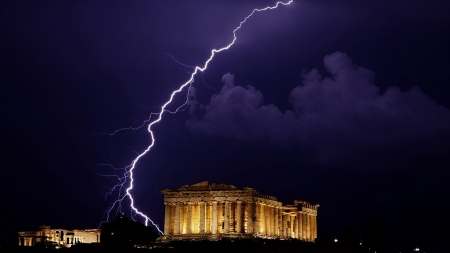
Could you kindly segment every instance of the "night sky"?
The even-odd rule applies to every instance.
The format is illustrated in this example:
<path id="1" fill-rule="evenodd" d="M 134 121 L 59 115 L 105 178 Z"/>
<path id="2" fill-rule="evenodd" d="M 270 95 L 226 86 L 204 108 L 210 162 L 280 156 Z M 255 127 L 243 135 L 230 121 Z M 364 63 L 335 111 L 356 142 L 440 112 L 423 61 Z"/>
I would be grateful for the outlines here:
<path id="1" fill-rule="evenodd" d="M 399 250 L 409 242 L 429 252 L 449 252 L 450 180 L 450 5 L 448 1 L 402 0 L 395 1 L 295 0 L 293 4 L 270 11 L 255 13 L 237 33 L 237 40 L 233 47 L 216 55 L 204 73 L 196 75 L 187 103 L 175 114 L 165 113 L 162 121 L 153 128 L 156 140 L 154 147 L 136 165 L 134 195 L 137 207 L 162 227 L 164 211 L 162 190 L 205 181 L 255 188 L 261 193 L 275 196 L 286 205 L 300 199 L 320 204 L 318 219 L 318 238 L 325 240 L 341 236 L 344 230 L 352 228 L 358 236 L 366 220 L 375 219 L 383 225 L 384 235 L 391 249 Z M 140 126 L 168 100 L 171 92 L 189 79 L 194 66 L 203 66 L 213 48 L 220 48 L 231 42 L 234 30 L 253 9 L 273 5 L 274 1 L 0 1 L 0 46 L 1 172 L 0 244 L 16 244 L 16 231 L 33 230 L 43 224 L 61 228 L 97 228 L 105 218 L 105 211 L 118 194 L 106 195 L 123 173 L 123 168 L 150 144 L 151 139 L 145 127 L 111 134 L 117 129 Z M 184 103 L 188 92 L 185 88 L 167 109 L 175 110 Z M 122 205 L 125 215 L 130 215 L 126 200 Z"/>

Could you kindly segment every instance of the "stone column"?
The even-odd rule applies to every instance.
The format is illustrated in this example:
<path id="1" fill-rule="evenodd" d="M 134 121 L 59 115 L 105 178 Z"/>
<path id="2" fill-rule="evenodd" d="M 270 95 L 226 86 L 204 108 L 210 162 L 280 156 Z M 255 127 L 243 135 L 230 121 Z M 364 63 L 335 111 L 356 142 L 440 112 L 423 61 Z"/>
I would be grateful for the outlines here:
<path id="1" fill-rule="evenodd" d="M 278 221 L 278 213 L 279 209 L 278 206 L 274 206 L 274 218 L 273 216 L 274 222 L 274 230 L 273 232 L 275 236 L 279 236 L 278 226 L 279 228 Z"/>
<path id="2" fill-rule="evenodd" d="M 289 238 L 291 238 L 292 226 L 293 225 L 292 222 L 292 218 L 290 214 L 288 214 L 287 217 L 288 224 L 287 229 L 286 236 Z"/>
<path id="3" fill-rule="evenodd" d="M 289 213 L 287 216 L 288 223 L 287 232 L 287 234 L 286 232 L 288 238 L 291 238 L 292 228 L 293 226 L 292 217 Z"/>
<path id="4" fill-rule="evenodd" d="M 306 229 L 307 231 L 307 235 L 306 237 L 307 241 L 311 241 L 311 216 L 308 212 L 307 214 L 307 225 Z"/>
<path id="5" fill-rule="evenodd" d="M 210 232 L 210 224 L 211 226 L 210 220 L 211 216 L 210 215 L 210 203 L 211 202 L 207 201 L 205 203 L 205 222 L 204 220 L 205 226 L 205 234 L 209 234 Z"/>
<path id="6" fill-rule="evenodd" d="M 299 223 L 298 216 L 297 214 L 294 218 L 294 238 L 299 239 Z"/>
<path id="7" fill-rule="evenodd" d="M 238 200 L 236 203 L 236 233 L 242 233 L 242 201 Z"/>
<path id="8" fill-rule="evenodd" d="M 275 219 L 275 207 L 276 206 L 272 205 L 270 207 L 270 225 L 271 223 L 270 230 L 270 236 L 274 236 L 276 232 L 275 227 L 276 224 Z"/>
<path id="9" fill-rule="evenodd" d="M 176 202 L 175 205 L 175 223 L 174 234 L 180 234 L 180 202 Z"/>
<path id="10" fill-rule="evenodd" d="M 230 201 L 230 233 L 235 233 L 236 231 L 236 202 L 234 201 Z"/>
<path id="11" fill-rule="evenodd" d="M 305 212 L 303 210 L 302 215 L 302 236 L 303 240 L 307 241 L 307 216 Z"/>
<path id="12" fill-rule="evenodd" d="M 275 222 L 274 221 L 274 205 L 270 205 L 269 208 L 269 216 L 270 224 L 269 235 L 272 236 L 274 235 L 274 230 L 275 232 L 274 226 Z"/>
<path id="13" fill-rule="evenodd" d="M 272 232 L 273 221 L 272 216 L 272 206 L 270 204 L 266 204 L 266 217 L 267 217 L 266 221 L 266 225 L 267 231 L 266 229 L 266 234 L 270 236 Z"/>
<path id="14" fill-rule="evenodd" d="M 199 220 L 200 226 L 200 231 L 198 231 L 202 234 L 206 233 L 205 232 L 205 203 L 206 202 L 202 201 L 200 203 L 200 222 Z"/>
<path id="15" fill-rule="evenodd" d="M 229 233 L 230 231 L 230 203 L 229 201 L 225 201 L 224 223 L 224 233 Z"/>
<path id="16" fill-rule="evenodd" d="M 255 204 L 255 211 L 256 223 L 255 225 L 256 231 L 253 231 L 259 234 L 261 231 L 260 226 L 261 228 L 261 212 L 260 208 L 261 210 L 260 204 L 261 203 L 257 202 Z"/>
<path id="17" fill-rule="evenodd" d="M 286 220 L 286 227 L 285 236 L 288 238 L 290 238 L 291 232 L 291 218 L 290 214 L 286 214 L 285 216 Z"/>
<path id="18" fill-rule="evenodd" d="M 284 214 L 283 216 L 285 228 L 284 229 L 284 236 L 288 238 L 290 237 L 290 235 L 291 229 L 290 231 L 291 225 L 291 219 L 290 214 Z"/>
<path id="19" fill-rule="evenodd" d="M 301 240 L 303 240 L 303 228 L 302 230 L 303 224 L 303 216 L 301 211 L 299 211 L 298 213 L 297 211 L 298 223 L 298 231 L 297 238 Z"/>
<path id="20" fill-rule="evenodd" d="M 304 230 L 304 235 L 305 241 L 309 241 L 308 238 L 308 226 L 309 226 L 308 222 L 308 218 L 309 218 L 307 213 L 305 211 L 303 215 L 304 221 L 304 225 L 305 223 Z"/>
<path id="21" fill-rule="evenodd" d="M 316 213 L 313 217 L 314 231 L 313 238 L 314 240 L 317 239 L 317 215 Z"/>
<path id="22" fill-rule="evenodd" d="M 278 231 L 280 237 L 283 237 L 283 220 L 282 218 L 283 214 L 282 216 L 283 209 L 280 207 L 278 211 L 278 229 L 279 233 Z"/>
<path id="23" fill-rule="evenodd" d="M 292 238 L 296 238 L 295 235 L 295 231 L 296 227 L 295 226 L 296 218 L 291 212 L 291 234 L 290 234 Z"/>
<path id="24" fill-rule="evenodd" d="M 192 205 L 191 226 L 191 234 L 197 234 L 199 230 L 199 217 L 198 202 L 193 202 Z"/>
<path id="25" fill-rule="evenodd" d="M 278 210 L 278 214 L 277 221 L 278 227 L 277 229 L 279 238 L 280 237 L 282 237 L 282 210 L 283 212 L 282 206 L 279 206 Z"/>
<path id="26" fill-rule="evenodd" d="M 260 217 L 261 215 L 260 222 L 261 220 L 260 231 L 261 233 L 266 234 L 266 222 L 265 207 L 266 207 L 265 203 L 261 202 L 260 205 Z"/>
<path id="27" fill-rule="evenodd" d="M 269 236 L 272 235 L 273 227 L 273 206 L 271 205 L 267 205 L 268 214 L 267 212 L 268 220 L 268 231 L 267 233 Z"/>
<path id="28" fill-rule="evenodd" d="M 264 234 L 267 235 L 270 233 L 270 218 L 269 205 L 266 203 L 264 203 Z"/>
<path id="29" fill-rule="evenodd" d="M 187 234 L 192 234 L 192 202 L 188 202 L 187 205 L 188 203 L 187 218 Z"/>
<path id="30" fill-rule="evenodd" d="M 273 227 L 272 234 L 273 236 L 277 236 L 277 228 L 278 218 L 277 214 L 278 210 L 277 206 L 274 205 L 273 208 L 273 214 L 272 218 L 273 222 Z"/>
<path id="31" fill-rule="evenodd" d="M 217 234 L 217 215 L 218 217 L 217 208 L 217 201 L 212 201 L 212 233 L 213 235 Z"/>
<path id="32" fill-rule="evenodd" d="M 271 207 L 267 204 L 265 204 L 264 207 L 264 219 L 265 227 L 264 225 L 265 234 L 268 235 L 270 234 L 270 213 L 269 208 Z"/>
<path id="33" fill-rule="evenodd" d="M 317 237 L 317 228 L 316 217 L 317 217 L 315 213 L 312 217 L 313 230 L 312 239 L 314 242 Z"/>
<path id="34" fill-rule="evenodd" d="M 255 217 L 253 205 L 254 205 L 253 202 L 247 202 L 247 231 L 244 232 L 249 233 L 253 233 L 254 231 L 254 220 L 253 220 Z"/>
<path id="35" fill-rule="evenodd" d="M 165 211 L 164 228 L 164 234 L 169 234 L 170 232 L 170 221 L 171 207 L 169 202 L 165 202 Z"/>
<path id="36" fill-rule="evenodd" d="M 183 202 L 180 208 L 181 208 L 180 219 L 181 217 L 181 224 L 180 231 L 181 229 L 181 234 L 186 234 L 187 232 L 187 216 L 188 218 L 187 211 L 187 203 L 185 202 Z"/>

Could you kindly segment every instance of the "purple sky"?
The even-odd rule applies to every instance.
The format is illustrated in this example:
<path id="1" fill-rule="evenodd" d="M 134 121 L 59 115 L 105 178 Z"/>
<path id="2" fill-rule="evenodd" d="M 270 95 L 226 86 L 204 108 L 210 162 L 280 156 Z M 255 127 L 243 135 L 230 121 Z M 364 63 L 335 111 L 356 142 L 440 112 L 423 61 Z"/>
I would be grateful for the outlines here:
<path id="1" fill-rule="evenodd" d="M 450 7 L 446 1 L 358 1 L 297 1 L 291 5 L 255 15 L 237 33 L 238 40 L 230 50 L 217 54 L 205 72 L 196 76 L 188 105 L 175 115 L 167 114 L 155 129 L 156 145 L 137 165 L 135 195 L 138 207 L 161 225 L 164 211 L 161 190 L 204 181 L 254 187 L 262 193 L 276 196 L 285 204 L 300 198 L 320 205 L 318 222 L 319 238 L 327 239 L 340 236 L 346 228 L 353 227 L 358 233 L 368 218 L 381 220 L 390 248 L 400 249 L 405 241 L 410 241 L 431 252 L 439 252 L 448 247 L 448 229 L 450 164 L 450 93 L 448 71 L 450 67 Z M 146 129 L 122 132 L 116 136 L 96 135 L 129 126 L 137 127 L 168 98 L 171 92 L 187 80 L 192 69 L 175 62 L 168 54 L 188 66 L 203 65 L 211 49 L 223 47 L 231 41 L 233 29 L 255 8 L 271 5 L 276 1 L 200 1 L 187 1 L 2 1 L 0 9 L 0 83 L 2 149 L 1 168 L 6 175 L 1 190 L 3 194 L 0 237 L 1 243 L 15 243 L 14 232 L 33 229 L 44 223 L 54 227 L 81 228 L 97 227 L 112 198 L 103 196 L 116 181 L 98 175 L 117 173 L 108 167 L 99 167 L 98 163 L 110 163 L 118 167 L 124 167 L 150 144 Z M 176 109 L 187 95 L 186 91 L 176 98 L 170 109 Z"/>

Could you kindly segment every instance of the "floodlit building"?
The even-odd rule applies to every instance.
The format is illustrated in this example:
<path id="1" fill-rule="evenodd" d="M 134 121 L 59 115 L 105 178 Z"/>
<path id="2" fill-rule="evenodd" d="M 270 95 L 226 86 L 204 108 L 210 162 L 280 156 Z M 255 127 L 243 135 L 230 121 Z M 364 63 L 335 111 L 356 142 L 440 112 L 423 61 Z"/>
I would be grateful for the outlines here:
<path id="1" fill-rule="evenodd" d="M 296 199 L 292 205 L 284 205 L 272 196 L 261 194 L 253 188 L 240 189 L 232 185 L 210 183 L 206 182 L 183 186 L 177 190 L 168 189 L 163 191 L 165 207 L 164 236 L 160 237 L 158 241 L 195 240 L 219 240 L 225 238 L 256 238 L 279 239 L 297 239 L 312 242 L 317 238 L 317 212 L 319 205 Z"/>
<path id="2" fill-rule="evenodd" d="M 44 225 L 39 227 L 39 230 L 35 231 L 24 231 L 18 232 L 19 242 L 19 246 L 35 246 L 40 243 L 44 247 L 56 247 L 54 248 L 70 247 L 75 244 L 82 243 L 100 243 L 100 229 L 86 229 L 82 230 L 78 229 L 69 230 L 65 229 L 53 229 L 48 226 Z"/>

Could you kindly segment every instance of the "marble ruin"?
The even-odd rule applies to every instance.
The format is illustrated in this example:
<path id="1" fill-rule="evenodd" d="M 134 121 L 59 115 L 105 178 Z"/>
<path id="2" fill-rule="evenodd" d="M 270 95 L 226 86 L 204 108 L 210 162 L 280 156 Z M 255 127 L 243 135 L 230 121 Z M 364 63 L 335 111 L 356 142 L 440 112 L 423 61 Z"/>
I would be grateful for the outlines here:
<path id="1" fill-rule="evenodd" d="M 82 243 L 100 243 L 100 229 L 82 229 L 84 230 L 76 229 L 71 230 L 65 229 L 51 229 L 50 226 L 43 225 L 39 227 L 39 230 L 35 231 L 24 231 L 18 232 L 19 242 L 19 246 L 35 246 L 38 244 L 43 244 L 42 247 L 68 248 L 75 244 Z"/>
<path id="2" fill-rule="evenodd" d="M 253 188 L 240 189 L 232 185 L 210 183 L 206 182 L 183 186 L 176 190 L 168 189 L 163 191 L 165 207 L 164 234 L 158 241 L 195 240 L 218 240 L 226 238 L 234 239 L 243 238 L 290 239 L 297 239 L 310 242 L 314 242 L 317 237 L 317 212 L 319 205 L 296 199 L 292 205 L 284 205 L 272 196 L 261 194 Z"/>

